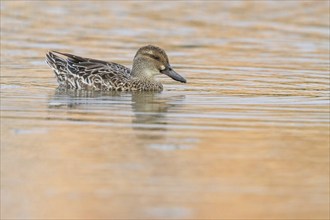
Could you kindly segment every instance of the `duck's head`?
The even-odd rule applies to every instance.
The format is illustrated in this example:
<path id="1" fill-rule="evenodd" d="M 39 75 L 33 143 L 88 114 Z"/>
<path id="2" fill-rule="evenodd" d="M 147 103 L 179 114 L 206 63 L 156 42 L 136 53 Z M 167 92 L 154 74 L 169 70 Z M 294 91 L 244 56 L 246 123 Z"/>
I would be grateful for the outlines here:
<path id="1" fill-rule="evenodd" d="M 149 45 L 140 48 L 137 52 L 134 58 L 132 72 L 134 76 L 147 78 L 152 79 L 155 75 L 164 74 L 179 82 L 186 83 L 186 79 L 185 79 L 180 75 L 173 70 L 169 63 L 168 58 L 164 50 L 155 46 Z"/>

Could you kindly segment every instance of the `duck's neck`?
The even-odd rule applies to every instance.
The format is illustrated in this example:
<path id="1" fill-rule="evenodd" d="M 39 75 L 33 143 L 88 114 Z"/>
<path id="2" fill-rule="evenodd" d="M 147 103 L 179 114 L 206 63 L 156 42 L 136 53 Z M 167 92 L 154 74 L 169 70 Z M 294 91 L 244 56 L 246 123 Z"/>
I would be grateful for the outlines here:
<path id="1" fill-rule="evenodd" d="M 133 67 L 132 69 L 132 73 L 131 73 L 133 77 L 137 78 L 142 81 L 147 81 L 151 82 L 156 81 L 154 77 L 155 74 L 151 71 L 147 69 L 143 69 L 142 67 L 142 69 L 136 68 Z"/>
<path id="2" fill-rule="evenodd" d="M 155 81 L 154 76 L 155 75 L 157 75 L 159 71 L 149 62 L 151 61 L 147 59 L 142 57 L 136 57 L 133 62 L 132 72 L 132 76 L 136 77 L 142 80 L 151 81 Z"/>
<path id="3" fill-rule="evenodd" d="M 134 62 L 133 60 L 133 65 L 131 74 L 134 79 L 136 87 L 137 90 L 162 91 L 163 87 L 161 83 L 157 81 L 154 77 L 155 75 L 159 74 L 159 70 L 156 69 L 149 60 L 142 57 L 135 57 Z"/>

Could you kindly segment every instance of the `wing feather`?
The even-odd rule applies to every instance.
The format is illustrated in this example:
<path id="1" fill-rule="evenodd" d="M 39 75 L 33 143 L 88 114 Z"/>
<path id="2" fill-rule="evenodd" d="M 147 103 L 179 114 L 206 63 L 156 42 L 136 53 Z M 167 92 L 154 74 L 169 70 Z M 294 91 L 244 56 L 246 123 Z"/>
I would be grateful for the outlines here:
<path id="1" fill-rule="evenodd" d="M 101 76 L 108 75 L 112 77 L 118 75 L 120 75 L 125 78 L 130 77 L 131 71 L 130 69 L 122 65 L 116 63 L 103 61 L 101 60 L 86 58 L 66 53 L 64 53 L 56 51 L 51 52 L 56 53 L 66 57 L 67 64 L 67 68 L 70 72 L 72 74 L 86 78 L 90 75 L 94 75 L 96 74 Z"/>

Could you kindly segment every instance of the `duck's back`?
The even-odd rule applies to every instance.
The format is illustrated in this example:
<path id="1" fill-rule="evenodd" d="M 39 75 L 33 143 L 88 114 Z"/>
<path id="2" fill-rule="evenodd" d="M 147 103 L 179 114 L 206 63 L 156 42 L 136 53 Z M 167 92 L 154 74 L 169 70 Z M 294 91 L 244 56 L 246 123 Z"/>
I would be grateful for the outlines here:
<path id="1" fill-rule="evenodd" d="M 50 51 L 46 56 L 47 58 L 47 62 L 53 69 L 57 78 L 57 80 L 60 85 L 70 89 L 82 89 L 105 90 L 130 90 L 132 82 L 131 70 L 125 66 L 115 63 L 108 62 L 94 59 L 85 58 L 65 53 Z M 58 54 L 63 56 L 56 55 Z"/>

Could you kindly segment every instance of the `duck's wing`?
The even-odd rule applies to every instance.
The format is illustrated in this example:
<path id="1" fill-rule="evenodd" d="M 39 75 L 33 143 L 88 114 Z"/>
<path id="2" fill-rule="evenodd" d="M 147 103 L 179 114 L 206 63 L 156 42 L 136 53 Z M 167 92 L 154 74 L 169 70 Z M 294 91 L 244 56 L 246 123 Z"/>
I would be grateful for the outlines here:
<path id="1" fill-rule="evenodd" d="M 85 78 L 91 75 L 98 75 L 102 77 L 103 76 L 107 75 L 107 77 L 114 77 L 120 75 L 124 77 L 130 77 L 131 71 L 130 69 L 124 66 L 119 64 L 95 59 L 87 58 L 82 57 L 66 53 L 59 52 L 55 51 L 52 51 L 48 53 L 55 57 L 59 57 L 55 54 L 60 54 L 66 58 L 65 60 L 67 64 L 67 70 L 72 74 Z"/>

